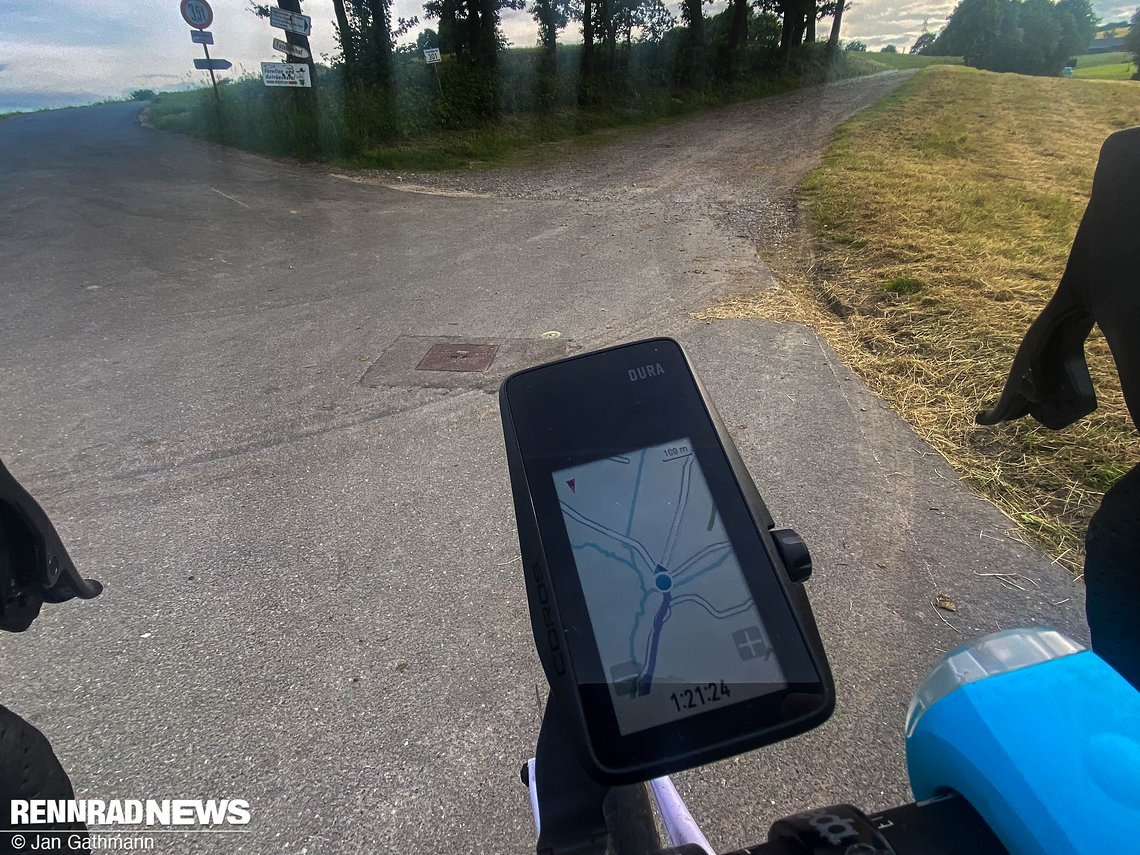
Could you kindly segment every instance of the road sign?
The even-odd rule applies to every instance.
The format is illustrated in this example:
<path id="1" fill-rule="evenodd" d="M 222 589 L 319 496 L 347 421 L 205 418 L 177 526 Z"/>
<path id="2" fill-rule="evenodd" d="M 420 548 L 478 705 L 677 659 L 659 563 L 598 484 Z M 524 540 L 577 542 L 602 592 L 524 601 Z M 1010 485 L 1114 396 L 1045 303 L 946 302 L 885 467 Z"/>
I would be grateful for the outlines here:
<path id="1" fill-rule="evenodd" d="M 428 48 L 423 50 L 426 63 L 430 64 L 439 63 L 441 62 L 441 50 L 438 48 Z"/>
<path id="2" fill-rule="evenodd" d="M 203 30 L 208 29 L 213 21 L 213 15 L 212 8 L 206 0 L 181 0 L 180 7 L 181 14 L 188 25 L 196 29 Z"/>
<path id="3" fill-rule="evenodd" d="M 273 40 L 273 48 L 292 56 L 302 59 L 310 59 L 310 52 L 301 46 L 289 44 L 288 42 L 275 38 Z"/>
<path id="4" fill-rule="evenodd" d="M 264 86 L 274 87 L 311 87 L 312 83 L 309 73 L 309 65 L 301 63 L 284 63 L 262 62 L 261 67 Z"/>
<path id="5" fill-rule="evenodd" d="M 288 11 L 277 7 L 270 7 L 270 24 L 274 27 L 308 37 L 311 33 L 311 18 L 305 15 Z"/>
<path id="6" fill-rule="evenodd" d="M 227 70 L 232 68 L 232 63 L 226 59 L 208 58 L 204 59 L 196 58 L 194 62 L 195 69 L 200 70 Z"/>
<path id="7" fill-rule="evenodd" d="M 208 45 L 214 44 L 212 32 L 203 30 L 191 30 L 190 35 L 193 43 Z"/>

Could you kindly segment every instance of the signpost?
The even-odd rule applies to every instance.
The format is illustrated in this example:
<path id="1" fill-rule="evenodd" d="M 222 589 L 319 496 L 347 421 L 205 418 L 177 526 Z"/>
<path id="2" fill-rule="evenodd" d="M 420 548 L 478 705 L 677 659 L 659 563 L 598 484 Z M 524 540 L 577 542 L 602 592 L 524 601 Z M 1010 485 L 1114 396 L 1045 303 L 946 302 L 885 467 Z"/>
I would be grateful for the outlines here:
<path id="1" fill-rule="evenodd" d="M 443 96 L 443 91 L 441 79 L 437 65 L 441 63 L 441 50 L 438 48 L 425 48 L 423 51 L 426 63 L 434 67 L 435 73 L 440 91 L 441 97 Z"/>
<path id="2" fill-rule="evenodd" d="M 273 48 L 287 55 L 287 61 L 262 63 L 262 75 L 264 86 L 313 89 L 315 82 L 315 70 L 312 51 L 308 38 L 312 31 L 312 19 L 302 13 L 300 0 L 277 0 L 276 5 L 268 8 L 269 23 L 273 27 L 284 31 L 284 39 L 273 38 Z"/>
<path id="3" fill-rule="evenodd" d="M 312 86 L 308 65 L 303 63 L 287 63 L 261 62 L 262 77 L 264 85 L 272 87 L 307 88 Z"/>
<path id="4" fill-rule="evenodd" d="M 310 55 L 309 51 L 298 45 L 294 45 L 274 37 L 273 42 L 273 49 L 301 59 L 309 59 Z"/>
<path id="5" fill-rule="evenodd" d="M 207 30 L 213 22 L 213 15 L 212 8 L 206 0 L 181 0 L 180 7 L 181 15 L 190 27 L 200 30 Z"/>
<path id="6" fill-rule="evenodd" d="M 194 65 L 197 70 L 208 70 L 218 109 L 219 125 L 221 120 L 220 105 L 220 95 L 214 71 L 227 69 L 233 67 L 229 61 L 218 59 L 211 59 L 208 48 L 208 44 L 213 44 L 213 34 L 205 30 L 213 23 L 213 11 L 207 0 L 181 0 L 180 5 L 181 15 L 188 25 L 194 28 L 191 32 L 192 42 L 202 44 L 205 60 L 194 59 Z"/>
<path id="7" fill-rule="evenodd" d="M 276 7 L 269 7 L 269 18 L 271 26 L 277 28 L 306 37 L 311 34 L 311 17 Z M 195 2 L 195 0 L 184 0 L 184 2 Z"/>

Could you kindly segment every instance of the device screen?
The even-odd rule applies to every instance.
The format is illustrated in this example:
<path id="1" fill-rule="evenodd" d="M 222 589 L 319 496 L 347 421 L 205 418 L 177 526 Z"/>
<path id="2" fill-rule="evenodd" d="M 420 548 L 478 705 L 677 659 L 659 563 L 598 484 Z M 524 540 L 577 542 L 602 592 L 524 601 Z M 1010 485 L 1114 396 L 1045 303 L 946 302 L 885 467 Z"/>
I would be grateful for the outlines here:
<path id="1" fill-rule="evenodd" d="M 688 437 L 553 472 L 555 486 L 620 732 L 625 735 L 780 690 L 788 685 Z"/>

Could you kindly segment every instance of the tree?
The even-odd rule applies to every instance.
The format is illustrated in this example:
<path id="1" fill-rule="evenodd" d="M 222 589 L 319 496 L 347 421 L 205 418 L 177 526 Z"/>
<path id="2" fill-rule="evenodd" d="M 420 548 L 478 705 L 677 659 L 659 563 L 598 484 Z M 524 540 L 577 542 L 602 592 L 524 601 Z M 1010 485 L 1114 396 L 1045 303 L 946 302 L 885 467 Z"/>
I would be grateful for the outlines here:
<path id="1" fill-rule="evenodd" d="M 336 32 L 347 77 L 354 81 L 364 81 L 381 88 L 389 88 L 393 82 L 391 64 L 394 40 L 418 24 L 418 18 L 399 19 L 397 31 L 392 30 L 390 14 L 390 0 L 334 0 L 334 9 L 337 21 Z M 256 13 L 260 15 L 262 8 L 268 16 L 268 8 L 250 3 Z"/>
<path id="2" fill-rule="evenodd" d="M 557 46 L 557 33 L 568 25 L 573 11 L 569 0 L 534 0 L 531 7 L 532 16 L 539 27 L 538 42 L 553 57 Z"/>
<path id="3" fill-rule="evenodd" d="M 666 35 L 677 26 L 677 20 L 663 0 L 643 0 L 638 7 L 636 28 L 639 32 L 638 42 L 657 43 L 662 42 Z"/>
<path id="4" fill-rule="evenodd" d="M 1057 75 L 1069 57 L 1082 51 L 1091 40 L 1097 21 L 1089 0 L 1061 0 L 1055 3 L 1050 0 L 963 0 L 952 13 L 945 28 L 926 53 L 936 55 L 961 55 L 968 66 L 994 71 L 1041 75 Z"/>
<path id="5" fill-rule="evenodd" d="M 924 31 L 918 37 L 912 46 L 909 51 L 909 55 L 925 55 L 930 48 L 932 48 L 936 40 L 936 34 Z"/>
<path id="6" fill-rule="evenodd" d="M 428 0 L 424 5 L 426 18 L 439 20 L 439 37 L 441 51 L 455 54 L 475 64 L 491 67 L 496 66 L 498 53 L 504 46 L 504 40 L 499 28 L 501 10 L 505 8 L 520 9 L 524 6 L 523 0 Z M 362 0 L 348 0 L 353 4 Z M 367 0 L 372 3 L 382 0 Z"/>
<path id="7" fill-rule="evenodd" d="M 850 52 L 867 52 L 867 45 L 861 41 L 852 41 L 844 44 L 844 50 Z"/>
<path id="8" fill-rule="evenodd" d="M 788 60 L 793 49 L 806 42 L 815 42 L 817 21 L 830 16 L 833 20 L 831 38 L 837 43 L 839 30 L 838 25 L 841 20 L 843 11 L 848 4 L 837 0 L 822 2 L 818 0 L 754 0 L 754 4 L 760 11 L 776 15 L 781 23 L 781 34 L 778 51 Z"/>
<path id="9" fill-rule="evenodd" d="M 880 53 L 898 53 L 897 47 L 893 44 L 889 44 L 880 49 Z"/>
<path id="10" fill-rule="evenodd" d="M 932 53 L 936 55 L 962 55 L 966 65 L 993 70 L 1008 70 L 997 67 L 1004 57 L 1007 46 L 1002 44 L 1001 35 L 1012 3 L 1008 0 L 963 0 L 951 13 L 946 26 L 936 40 Z"/>
<path id="11" fill-rule="evenodd" d="M 1138 8 L 1130 20 L 1131 30 L 1125 41 L 1125 49 L 1132 53 L 1134 63 L 1140 66 L 1140 8 Z"/>
<path id="12" fill-rule="evenodd" d="M 634 32 L 638 33 L 638 42 L 660 43 L 666 34 L 676 26 L 677 21 L 663 0 L 618 0 L 615 15 L 616 30 L 620 39 L 627 47 L 632 44 Z"/>
<path id="13" fill-rule="evenodd" d="M 754 15 L 750 23 L 748 33 L 748 40 L 751 45 L 766 51 L 771 51 L 778 48 L 781 31 L 780 23 L 776 15 L 766 12 L 762 12 Z"/>
<path id="14" fill-rule="evenodd" d="M 345 0 L 334 0 L 334 9 L 336 20 L 336 37 L 341 48 L 342 58 L 347 78 L 354 81 L 359 78 L 359 69 L 355 47 L 354 37 L 348 17 Z"/>
<path id="15" fill-rule="evenodd" d="M 1100 19 L 1096 14 L 1089 0 L 1058 0 L 1055 13 L 1059 19 L 1061 35 L 1050 56 L 1050 67 L 1043 73 L 1056 74 L 1065 66 L 1068 57 L 1081 54 L 1085 52 L 1094 35 Z"/>
<path id="16" fill-rule="evenodd" d="M 840 33 L 843 15 L 846 5 L 843 0 L 839 0 L 835 7 L 834 15 L 832 21 L 832 28 L 829 36 L 828 45 L 829 50 L 833 55 L 839 50 L 840 40 Z"/>
<path id="17" fill-rule="evenodd" d="M 685 28 L 677 60 L 676 71 L 679 82 L 687 86 L 699 86 L 708 79 L 708 55 L 706 39 L 706 21 L 703 10 L 704 0 L 681 0 L 681 18 Z"/>
<path id="18" fill-rule="evenodd" d="M 731 13 L 725 59 L 727 72 L 726 77 L 730 81 L 735 77 L 736 55 L 738 47 L 747 40 L 748 22 L 750 7 L 750 0 L 729 0 L 729 8 Z"/>

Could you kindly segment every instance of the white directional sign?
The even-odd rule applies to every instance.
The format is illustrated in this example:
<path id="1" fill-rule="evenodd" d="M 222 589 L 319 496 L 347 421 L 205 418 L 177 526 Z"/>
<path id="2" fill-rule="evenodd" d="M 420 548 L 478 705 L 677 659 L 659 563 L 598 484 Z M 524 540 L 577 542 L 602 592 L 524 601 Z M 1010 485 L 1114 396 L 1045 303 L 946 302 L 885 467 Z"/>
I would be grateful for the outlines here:
<path id="1" fill-rule="evenodd" d="M 311 79 L 309 73 L 309 65 L 301 63 L 280 63 L 262 62 L 261 67 L 264 86 L 276 87 L 311 87 Z"/>
<path id="2" fill-rule="evenodd" d="M 311 33 L 311 18 L 305 15 L 292 12 L 276 7 L 270 7 L 270 24 L 274 27 L 308 37 Z M 188 2 L 198 2 L 198 0 L 184 0 Z"/>
<path id="3" fill-rule="evenodd" d="M 425 60 L 427 64 L 441 63 L 441 50 L 438 48 L 428 48 L 423 50 Z"/>
<path id="4" fill-rule="evenodd" d="M 180 7 L 181 15 L 189 26 L 198 29 L 206 29 L 213 23 L 213 13 L 210 4 L 204 0 L 181 0 Z"/>
<path id="5" fill-rule="evenodd" d="M 214 44 L 213 36 L 211 32 L 203 30 L 191 30 L 190 33 L 192 42 L 198 44 L 203 44 L 210 45 Z"/>
<path id="6" fill-rule="evenodd" d="M 273 38 L 273 47 L 274 49 L 298 58 L 305 59 L 310 58 L 310 53 L 303 47 L 296 45 L 289 44 L 288 42 L 275 38 Z"/>

